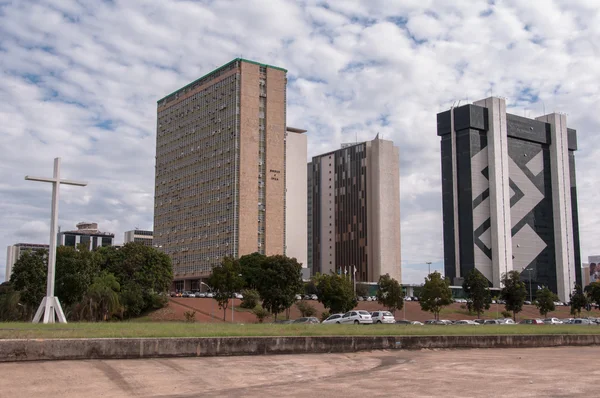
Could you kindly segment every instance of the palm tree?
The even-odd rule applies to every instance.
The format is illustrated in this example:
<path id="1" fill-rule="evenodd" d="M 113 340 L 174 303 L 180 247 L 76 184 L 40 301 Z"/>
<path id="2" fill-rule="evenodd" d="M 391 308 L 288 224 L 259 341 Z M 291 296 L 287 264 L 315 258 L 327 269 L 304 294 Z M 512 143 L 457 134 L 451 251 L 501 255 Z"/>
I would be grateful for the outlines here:
<path id="1" fill-rule="evenodd" d="M 120 291 L 120 285 L 113 274 L 104 272 L 99 276 L 95 277 L 93 282 L 88 289 L 84 302 L 87 304 L 82 310 L 86 313 L 89 309 L 89 316 L 90 320 L 107 320 L 115 314 L 119 312 L 121 308 L 118 292 Z"/>

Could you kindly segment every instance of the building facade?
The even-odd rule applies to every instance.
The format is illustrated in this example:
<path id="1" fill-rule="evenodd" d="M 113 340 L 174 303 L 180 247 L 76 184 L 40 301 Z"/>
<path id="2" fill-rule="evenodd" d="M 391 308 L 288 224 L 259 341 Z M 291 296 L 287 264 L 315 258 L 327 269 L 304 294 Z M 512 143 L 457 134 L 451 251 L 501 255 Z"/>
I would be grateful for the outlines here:
<path id="1" fill-rule="evenodd" d="M 307 170 L 306 166 L 307 156 L 307 141 L 306 130 L 289 127 L 287 126 L 285 148 L 285 206 L 286 210 L 285 215 L 285 252 L 288 257 L 296 258 L 303 268 L 308 268 L 307 257 L 307 225 L 306 221 L 307 217 Z"/>
<path id="2" fill-rule="evenodd" d="M 286 171 L 285 167 L 286 147 L 286 70 L 238 58 L 158 101 L 154 228 L 154 243 L 172 258 L 177 289 L 198 289 L 200 280 L 209 276 L 212 268 L 220 264 L 224 256 L 237 257 L 255 252 L 267 255 L 286 254 Z"/>
<path id="3" fill-rule="evenodd" d="M 565 115 L 555 113 L 533 119 L 507 114 L 505 100 L 492 97 L 437 114 L 437 128 L 441 141 L 445 273 L 456 286 L 475 267 L 489 280 L 491 286 L 500 288 L 502 275 L 513 270 L 520 272 L 523 280 L 530 281 L 532 286 L 547 286 L 559 295 L 561 300 L 567 301 L 575 283 L 581 283 L 581 265 L 579 242 L 574 152 L 577 148 L 576 131 L 567 128 Z"/>
<path id="4" fill-rule="evenodd" d="M 66 246 L 77 247 L 81 244 L 85 245 L 90 250 L 94 250 L 99 247 L 106 246 L 114 246 L 114 233 L 102 232 L 98 229 L 98 224 L 96 223 L 81 222 L 76 225 L 77 230 L 69 231 L 61 231 L 58 233 L 57 246 Z"/>
<path id="5" fill-rule="evenodd" d="M 44 244 L 16 243 L 18 244 L 12 245 L 7 247 L 7 256 L 5 272 L 5 281 L 9 281 L 12 274 L 12 270 L 15 264 L 23 253 L 27 251 L 48 250 L 50 245 Z"/>
<path id="6" fill-rule="evenodd" d="M 308 236 L 308 257 L 312 273 L 351 272 L 356 266 L 356 282 L 377 282 L 380 276 L 386 273 L 401 282 L 399 173 L 399 150 L 392 142 L 376 138 L 371 141 L 348 145 L 344 144 L 341 149 L 314 157 L 308 166 Z"/>
<path id="7" fill-rule="evenodd" d="M 132 242 L 140 243 L 146 246 L 153 246 L 153 231 L 134 229 L 136 230 L 126 231 L 124 234 L 124 244 Z"/>
<path id="8" fill-rule="evenodd" d="M 586 277 L 583 282 L 583 286 L 587 286 L 591 283 L 600 281 L 600 255 L 594 255 L 592 256 L 588 256 L 588 266 L 585 275 Z"/>

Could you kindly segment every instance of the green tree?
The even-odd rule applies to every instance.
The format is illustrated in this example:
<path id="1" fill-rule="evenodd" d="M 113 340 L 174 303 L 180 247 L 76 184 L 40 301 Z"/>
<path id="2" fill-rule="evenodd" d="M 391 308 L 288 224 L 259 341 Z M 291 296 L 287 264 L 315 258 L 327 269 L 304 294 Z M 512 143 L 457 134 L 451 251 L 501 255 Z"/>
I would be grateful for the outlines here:
<path id="1" fill-rule="evenodd" d="M 135 283 L 127 283 L 121 290 L 119 298 L 121 305 L 122 303 L 125 318 L 130 318 L 139 316 L 147 307 L 145 302 L 143 293 L 140 286 Z"/>
<path id="2" fill-rule="evenodd" d="M 142 293 L 142 297 L 144 302 L 142 312 L 154 308 L 155 304 L 161 302 L 167 302 L 161 297 L 167 293 L 173 279 L 172 265 L 169 256 L 153 248 L 139 243 L 131 242 L 119 249 L 114 247 L 100 247 L 94 253 L 94 258 L 101 271 L 106 271 L 114 275 L 121 286 L 128 289 L 127 295 L 131 297 L 132 285 L 137 285 Z"/>
<path id="3" fill-rule="evenodd" d="M 13 267 L 12 274 L 10 281 L 14 289 L 20 293 L 20 302 L 25 306 L 25 318 L 30 320 L 38 308 L 42 300 L 46 293 L 47 275 L 47 256 L 48 254 L 46 250 L 24 251 Z"/>
<path id="4" fill-rule="evenodd" d="M 252 309 L 256 307 L 259 303 L 260 297 L 259 292 L 253 289 L 245 289 L 241 291 L 243 298 L 241 301 L 240 307 L 247 309 Z"/>
<path id="5" fill-rule="evenodd" d="M 303 300 L 302 300 L 298 302 L 297 301 L 296 306 L 300 312 L 302 317 L 314 317 L 317 312 L 316 308 L 309 303 Z"/>
<path id="6" fill-rule="evenodd" d="M 540 314 L 546 319 L 548 312 L 555 311 L 555 302 L 558 301 L 558 296 L 551 291 L 551 290 L 546 287 L 538 290 L 536 294 L 535 306 L 538 308 Z"/>
<path id="7" fill-rule="evenodd" d="M 511 271 L 503 275 L 502 281 L 503 287 L 501 291 L 501 299 L 505 301 L 505 306 L 506 310 L 512 312 L 514 321 L 516 321 L 516 314 L 522 311 L 527 292 L 525 284 L 520 278 L 520 275 L 518 271 Z"/>
<path id="8" fill-rule="evenodd" d="M 484 311 L 489 309 L 492 302 L 488 279 L 477 269 L 474 269 L 468 273 L 463 283 L 462 287 L 468 298 L 467 306 L 470 312 L 475 312 L 478 319 Z"/>
<path id="9" fill-rule="evenodd" d="M 13 288 L 10 282 L 5 282 L 0 285 L 0 321 L 4 322 L 11 321 L 19 321 L 24 320 L 23 306 L 20 302 L 20 293 Z"/>
<path id="10" fill-rule="evenodd" d="M 245 286 L 249 289 L 257 290 L 261 280 L 263 263 L 267 260 L 267 256 L 256 252 L 254 253 L 242 256 L 238 259 L 240 266 L 242 275 L 245 282 Z"/>
<path id="11" fill-rule="evenodd" d="M 419 303 L 422 310 L 434 313 L 435 319 L 439 319 L 439 314 L 442 308 L 452 303 L 452 294 L 448 280 L 443 278 L 439 272 L 435 271 L 427 276 L 424 284 L 421 290 L 419 298 Z"/>
<path id="12" fill-rule="evenodd" d="M 570 296 L 570 300 L 571 314 L 575 316 L 580 316 L 582 309 L 587 307 L 589 303 L 588 297 L 585 294 L 581 286 L 576 284 L 574 290 Z"/>
<path id="13" fill-rule="evenodd" d="M 263 323 L 266 318 L 268 318 L 269 314 L 269 311 L 260 306 L 256 306 L 252 311 L 253 313 L 256 317 L 259 323 Z"/>
<path id="14" fill-rule="evenodd" d="M 402 288 L 398 281 L 393 278 L 388 274 L 380 276 L 378 283 L 379 287 L 377 291 L 376 296 L 378 303 L 386 307 L 390 312 L 394 313 L 398 309 L 402 309 L 404 305 L 403 294 Z"/>
<path id="15" fill-rule="evenodd" d="M 226 311 L 229 305 L 229 301 L 235 292 L 239 292 L 244 287 L 244 280 L 240 273 L 240 265 L 238 261 L 230 257 L 225 257 L 220 265 L 214 268 L 208 280 L 208 283 L 215 291 L 213 298 L 216 300 L 220 308 L 223 309 L 223 320 L 226 321 Z"/>
<path id="16" fill-rule="evenodd" d="M 85 245 L 80 245 L 80 251 L 70 246 L 60 246 L 57 248 L 56 265 L 55 294 L 66 309 L 81 301 L 92 282 L 94 277 L 98 275 L 99 271 L 98 265 L 94 258 L 94 253 L 88 250 Z"/>
<path id="17" fill-rule="evenodd" d="M 288 309 L 294 304 L 296 295 L 302 292 L 303 288 L 303 284 L 301 274 L 301 266 L 295 258 L 291 258 L 281 255 L 268 256 L 261 266 L 262 272 L 257 288 L 262 300 L 262 306 L 273 314 L 276 320 L 277 314 Z"/>
<path id="18" fill-rule="evenodd" d="M 591 283 L 585 287 L 585 291 L 587 294 L 590 303 L 594 303 L 598 306 L 600 306 L 600 281 L 598 281 Z"/>
<path id="19" fill-rule="evenodd" d="M 105 271 L 95 277 L 86 294 L 84 300 L 85 305 L 80 308 L 84 313 L 81 318 L 86 318 L 85 313 L 87 313 L 87 318 L 94 321 L 105 320 L 110 320 L 114 314 L 120 313 L 122 308 L 120 304 L 119 297 L 120 285 L 116 277 L 112 274 Z"/>
<path id="20" fill-rule="evenodd" d="M 316 274 L 313 278 L 318 291 L 318 301 L 322 303 L 325 308 L 329 309 L 329 313 L 344 313 L 351 310 L 356 307 L 357 303 L 356 297 L 355 297 L 352 283 L 347 277 L 332 273 L 330 274 Z"/>

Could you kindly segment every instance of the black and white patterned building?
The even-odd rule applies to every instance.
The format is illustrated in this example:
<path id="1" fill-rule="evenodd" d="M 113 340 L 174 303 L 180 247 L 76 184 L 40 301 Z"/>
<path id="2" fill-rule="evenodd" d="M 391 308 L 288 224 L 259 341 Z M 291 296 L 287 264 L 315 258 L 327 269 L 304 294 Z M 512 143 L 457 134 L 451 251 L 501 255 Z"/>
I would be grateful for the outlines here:
<path id="1" fill-rule="evenodd" d="M 531 281 L 531 287 L 547 286 L 559 295 L 561 300 L 567 301 L 575 283 L 581 283 L 581 268 L 579 242 L 574 152 L 577 148 L 576 130 L 567 128 L 565 115 L 555 113 L 532 119 L 506 113 L 506 105 L 504 99 L 492 97 L 471 104 L 453 108 L 437 115 L 438 134 L 441 139 L 445 275 L 458 285 L 470 270 L 477 268 L 490 280 L 490 286 L 499 287 L 502 274 L 515 269 L 522 273 L 522 280 Z"/>

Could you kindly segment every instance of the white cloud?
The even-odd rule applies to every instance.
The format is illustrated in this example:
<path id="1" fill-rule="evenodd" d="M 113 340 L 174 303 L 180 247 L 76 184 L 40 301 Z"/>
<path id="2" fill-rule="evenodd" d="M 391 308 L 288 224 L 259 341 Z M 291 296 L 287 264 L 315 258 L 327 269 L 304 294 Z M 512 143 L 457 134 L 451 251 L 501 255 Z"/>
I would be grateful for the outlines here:
<path id="1" fill-rule="evenodd" d="M 156 100 L 238 56 L 288 68 L 288 124 L 309 129 L 310 156 L 337 148 L 340 142 L 371 139 L 377 132 L 399 144 L 401 159 L 402 254 L 407 266 L 405 280 L 418 278 L 419 268 L 407 265 L 442 260 L 439 139 L 436 135 L 436 114 L 458 99 L 473 100 L 493 94 L 507 97 L 514 113 L 536 116 L 555 110 L 568 113 L 569 125 L 578 129 L 580 148 L 577 154 L 582 251 L 584 257 L 600 250 L 600 213 L 597 202 L 600 115 L 597 111 L 600 70 L 600 17 L 596 1 L 473 1 L 417 0 L 329 1 L 151 1 L 35 0 L 0 4 L 0 214 L 0 248 L 20 241 L 45 242 L 50 199 L 50 187 L 22 180 L 25 174 L 50 176 L 53 157 L 63 156 L 64 177 L 90 181 L 87 188 L 64 188 L 60 224 L 66 230 L 83 220 L 98 221 L 102 230 L 116 232 L 118 242 L 126 229 L 152 227 L 156 110 Z M 522 97 L 524 89 L 534 97 Z M 0 276 L 4 257 L 0 255 Z"/>

